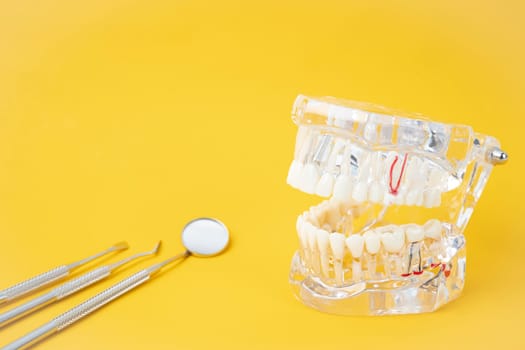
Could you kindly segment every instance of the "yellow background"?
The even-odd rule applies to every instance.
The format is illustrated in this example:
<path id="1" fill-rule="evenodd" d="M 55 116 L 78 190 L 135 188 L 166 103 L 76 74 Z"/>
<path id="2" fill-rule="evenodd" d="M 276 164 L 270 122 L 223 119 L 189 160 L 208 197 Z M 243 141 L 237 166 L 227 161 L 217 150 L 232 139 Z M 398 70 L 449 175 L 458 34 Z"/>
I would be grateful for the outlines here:
<path id="1" fill-rule="evenodd" d="M 139 263 L 112 279 L 1 331 L 0 346 L 137 270 L 181 250 L 179 231 L 189 219 L 205 215 L 218 217 L 230 227 L 234 240 L 227 254 L 213 259 L 192 258 L 41 345 L 41 349 L 207 349 L 211 348 L 362 349 L 380 345 L 393 349 L 422 346 L 428 349 L 459 348 L 525 349 L 524 219 L 525 125 L 525 6 L 523 1 L 208 1 L 1 1 L 0 13 L 0 287 L 4 287 L 43 270 L 88 255 L 125 238 L 132 246 L 129 253 L 150 248 L 160 238 L 166 243 L 161 257 Z M 332 316 L 304 307 L 293 298 L 287 280 L 290 259 L 298 244 L 294 228 L 296 215 L 320 199 L 296 191 L 284 184 L 297 130 L 289 117 L 293 100 L 298 93 L 335 96 L 373 102 L 433 116 L 442 121 L 470 124 L 478 131 L 497 136 L 512 159 L 506 166 L 496 168 L 468 228 L 468 278 L 463 297 L 437 312 L 426 315 L 377 318 Z"/>

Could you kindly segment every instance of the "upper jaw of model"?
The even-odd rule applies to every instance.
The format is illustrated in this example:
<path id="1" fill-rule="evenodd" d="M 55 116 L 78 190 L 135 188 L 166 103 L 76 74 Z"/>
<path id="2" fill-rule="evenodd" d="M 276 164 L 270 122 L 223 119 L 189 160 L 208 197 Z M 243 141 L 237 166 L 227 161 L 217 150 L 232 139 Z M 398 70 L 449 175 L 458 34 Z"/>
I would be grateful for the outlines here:
<path id="1" fill-rule="evenodd" d="M 381 107 L 331 98 L 314 98 L 299 96 L 295 101 L 292 116 L 298 128 L 294 157 L 286 180 L 291 186 L 307 193 L 330 198 L 300 215 L 297 221 L 297 229 L 301 246 L 300 258 L 308 273 L 329 285 L 348 286 L 360 281 L 375 281 L 421 275 L 426 270 L 446 274 L 457 250 L 451 251 L 447 245 L 448 239 L 460 237 L 464 243 L 462 234 L 494 165 L 505 162 L 507 158 L 495 138 L 475 133 L 469 126 L 441 124 L 427 120 L 418 115 L 401 114 Z"/>

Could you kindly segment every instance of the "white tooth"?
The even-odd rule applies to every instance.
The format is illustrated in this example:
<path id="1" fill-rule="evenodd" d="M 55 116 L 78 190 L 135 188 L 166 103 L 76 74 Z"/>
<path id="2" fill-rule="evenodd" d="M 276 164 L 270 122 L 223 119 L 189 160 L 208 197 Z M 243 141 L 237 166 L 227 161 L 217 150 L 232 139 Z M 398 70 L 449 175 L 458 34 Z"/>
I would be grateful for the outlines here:
<path id="1" fill-rule="evenodd" d="M 397 194 L 393 196 L 393 203 L 397 205 L 403 205 L 405 202 L 405 196 L 404 191 L 400 189 Z"/>
<path id="2" fill-rule="evenodd" d="M 304 221 L 303 215 L 302 214 L 298 216 L 296 223 L 296 229 L 298 233 L 303 231 Z"/>
<path id="3" fill-rule="evenodd" d="M 384 193 L 384 189 L 378 181 L 375 181 L 370 184 L 369 190 L 368 197 L 371 202 L 377 203 L 381 203 L 383 200 Z"/>
<path id="4" fill-rule="evenodd" d="M 302 249 L 304 249 L 308 248 L 308 246 L 306 234 L 304 227 L 304 224 L 301 224 L 297 229 L 297 231 L 300 243 Z M 301 217 L 302 216 L 298 217 L 301 218 Z"/>
<path id="5" fill-rule="evenodd" d="M 335 230 L 338 223 L 341 219 L 342 216 L 338 209 L 334 207 L 336 206 L 332 204 L 329 209 L 326 210 L 326 223 L 327 223 Z"/>
<path id="6" fill-rule="evenodd" d="M 344 279 L 343 264 L 344 251 L 345 241 L 344 235 L 340 233 L 332 233 L 329 237 L 330 244 L 332 251 L 334 259 L 333 266 L 335 277 L 336 282 L 338 285 L 342 284 Z"/>
<path id="7" fill-rule="evenodd" d="M 329 239 L 329 233 L 324 230 L 320 229 L 318 230 L 317 231 L 317 242 L 320 254 L 321 269 L 324 275 L 327 276 L 329 275 L 329 257 L 328 253 Z"/>
<path id="8" fill-rule="evenodd" d="M 424 193 L 424 206 L 428 208 L 436 207 L 440 206 L 441 202 L 441 193 L 439 190 L 435 189 L 431 189 Z"/>
<path id="9" fill-rule="evenodd" d="M 288 175 L 287 179 L 287 183 L 291 186 L 298 189 L 299 185 L 300 179 L 303 168 L 303 164 L 296 160 L 293 160 L 291 164 Z"/>
<path id="10" fill-rule="evenodd" d="M 335 259 L 343 259 L 344 255 L 345 237 L 343 234 L 339 233 L 331 233 L 329 237 L 330 246 L 332 250 L 333 255 Z"/>
<path id="11" fill-rule="evenodd" d="M 364 181 L 359 181 L 355 186 L 353 190 L 352 195 L 353 199 L 360 203 L 366 201 L 367 199 L 367 191 L 368 193 L 367 183 Z"/>
<path id="12" fill-rule="evenodd" d="M 307 246 L 307 241 L 305 233 L 305 221 L 303 215 L 299 215 L 296 224 L 296 228 L 299 238 L 302 248 L 306 248 Z"/>
<path id="13" fill-rule="evenodd" d="M 317 230 L 311 223 L 307 222 L 304 224 L 305 232 L 309 249 L 313 251 L 315 248 L 317 244 L 316 232 Z"/>
<path id="14" fill-rule="evenodd" d="M 379 251 L 381 246 L 381 242 L 379 234 L 371 230 L 364 233 L 363 236 L 365 240 L 365 242 L 366 250 L 371 254 L 377 254 Z"/>
<path id="15" fill-rule="evenodd" d="M 420 171 L 422 165 L 422 161 L 417 157 L 413 156 L 408 160 L 408 162 L 406 170 L 406 174 L 405 176 L 407 181 L 411 183 L 418 180 Z"/>
<path id="16" fill-rule="evenodd" d="M 310 113 L 316 114 L 324 116 L 328 116 L 330 109 L 331 104 L 330 103 L 316 100 L 311 100 L 306 104 L 305 108 L 305 112 Z"/>
<path id="17" fill-rule="evenodd" d="M 318 227 L 322 226 L 319 224 L 324 221 L 325 217 L 325 211 L 321 208 L 318 206 L 311 206 L 309 210 L 307 216 L 309 220 L 314 226 Z"/>
<path id="18" fill-rule="evenodd" d="M 305 165 L 301 175 L 300 184 L 300 189 L 305 192 L 309 194 L 314 194 L 317 184 L 319 180 L 319 172 L 316 165 L 311 163 L 307 163 L 309 164 Z"/>
<path id="19" fill-rule="evenodd" d="M 321 252 L 326 252 L 328 248 L 329 244 L 329 233 L 326 231 L 322 229 L 318 229 L 317 231 L 316 229 L 317 237 L 317 243 L 319 248 Z"/>
<path id="20" fill-rule="evenodd" d="M 317 184 L 315 192 L 318 195 L 324 197 L 328 197 L 332 194 L 332 190 L 334 185 L 334 180 L 333 175 L 329 173 L 324 173 L 321 178 Z"/>
<path id="21" fill-rule="evenodd" d="M 444 176 L 444 172 L 438 168 L 432 168 L 430 171 L 429 177 L 429 181 L 428 183 L 429 187 L 436 187 L 438 188 L 442 186 Z"/>
<path id="22" fill-rule="evenodd" d="M 421 226 L 414 224 L 409 224 L 404 226 L 406 237 L 409 242 L 417 242 L 423 240 L 424 236 L 423 228 Z"/>
<path id="23" fill-rule="evenodd" d="M 370 175 L 372 179 L 380 179 L 383 175 L 383 161 L 380 152 L 373 152 L 370 158 Z"/>
<path id="24" fill-rule="evenodd" d="M 345 242 L 347 247 L 350 251 L 352 255 L 352 257 L 356 258 L 360 258 L 362 254 L 364 246 L 364 239 L 361 235 L 355 234 L 353 234 L 347 238 Z"/>
<path id="25" fill-rule="evenodd" d="M 318 226 L 317 219 L 316 217 L 312 215 L 310 209 L 309 211 L 305 211 L 303 214 L 304 218 L 304 222 L 305 222 L 303 227 L 306 229 L 307 224 L 311 224 L 315 226 Z"/>
<path id="26" fill-rule="evenodd" d="M 333 197 L 340 200 L 344 201 L 348 201 L 350 199 L 352 192 L 352 182 L 351 177 L 347 175 L 342 174 L 338 176 L 336 181 L 334 185 L 333 193 Z"/>
<path id="27" fill-rule="evenodd" d="M 381 240 L 387 252 L 394 253 L 400 252 L 404 244 L 404 235 L 402 230 L 398 226 L 391 232 L 386 232 L 381 235 Z"/>
<path id="28" fill-rule="evenodd" d="M 441 239 L 442 227 L 440 221 L 436 219 L 431 219 L 424 224 L 423 228 L 425 236 L 432 239 L 437 240 Z"/>
<path id="29" fill-rule="evenodd" d="M 423 200 L 423 193 L 421 189 L 412 189 L 408 191 L 408 192 L 405 199 L 405 204 L 408 206 L 414 206 L 416 205 Z"/>

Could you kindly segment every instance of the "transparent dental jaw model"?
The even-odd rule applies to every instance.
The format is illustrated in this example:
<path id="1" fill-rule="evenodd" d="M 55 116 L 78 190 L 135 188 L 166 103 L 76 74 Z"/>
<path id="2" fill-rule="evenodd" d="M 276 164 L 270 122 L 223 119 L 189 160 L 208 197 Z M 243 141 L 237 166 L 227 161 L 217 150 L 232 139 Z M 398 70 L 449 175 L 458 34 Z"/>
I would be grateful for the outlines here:
<path id="1" fill-rule="evenodd" d="M 503 163 L 508 159 L 495 138 L 475 133 L 470 126 L 443 124 L 431 121 L 419 115 L 410 115 L 367 104 L 332 98 L 313 98 L 299 95 L 294 103 L 292 117 L 298 128 L 294 157 L 287 179 L 288 184 L 300 191 L 327 198 L 298 216 L 296 225 L 300 246 L 293 258 L 289 279 L 295 294 L 304 304 L 325 312 L 354 315 L 375 315 L 419 313 L 432 311 L 457 298 L 463 289 L 466 264 L 466 243 L 464 231 L 494 165 Z"/>

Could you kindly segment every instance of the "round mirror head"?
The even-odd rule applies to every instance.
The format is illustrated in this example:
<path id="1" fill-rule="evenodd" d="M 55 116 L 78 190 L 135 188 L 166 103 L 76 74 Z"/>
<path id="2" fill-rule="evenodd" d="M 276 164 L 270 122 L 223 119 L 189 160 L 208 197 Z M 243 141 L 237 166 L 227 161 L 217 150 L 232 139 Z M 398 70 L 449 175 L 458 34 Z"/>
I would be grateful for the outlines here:
<path id="1" fill-rule="evenodd" d="M 204 257 L 216 255 L 225 250 L 229 242 L 229 231 L 223 223 L 213 218 L 199 218 L 189 222 L 184 228 L 182 232 L 182 242 L 185 248 L 194 255 Z"/>

